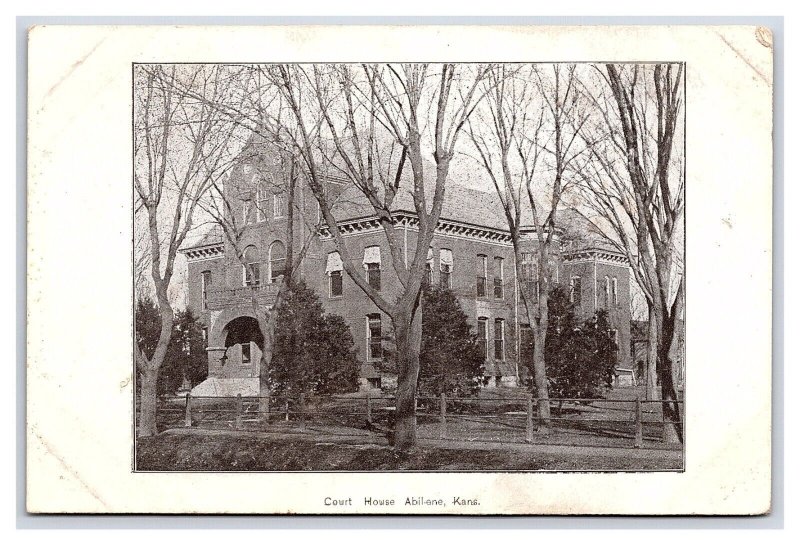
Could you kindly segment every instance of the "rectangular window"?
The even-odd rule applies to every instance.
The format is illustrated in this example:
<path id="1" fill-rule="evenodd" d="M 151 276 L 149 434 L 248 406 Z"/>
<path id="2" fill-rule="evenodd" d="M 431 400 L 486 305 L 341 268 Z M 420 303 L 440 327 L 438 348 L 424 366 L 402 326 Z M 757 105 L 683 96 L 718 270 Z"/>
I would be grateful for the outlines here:
<path id="1" fill-rule="evenodd" d="M 529 283 L 535 281 L 538 276 L 538 272 L 536 266 L 535 254 L 531 252 L 521 252 L 521 264 L 522 280 Z"/>
<path id="2" fill-rule="evenodd" d="M 480 317 L 478 320 L 478 344 L 486 360 L 489 356 L 488 349 L 488 319 L 484 317 Z"/>
<path id="3" fill-rule="evenodd" d="M 248 224 L 253 223 L 253 216 L 254 218 L 253 209 L 253 200 L 244 200 L 243 203 L 243 220 L 244 224 Z"/>
<path id="4" fill-rule="evenodd" d="M 603 280 L 602 284 L 598 280 L 598 291 L 600 295 L 600 304 L 601 308 L 608 308 L 609 304 L 610 286 L 610 280 L 607 275 Z"/>
<path id="5" fill-rule="evenodd" d="M 267 220 L 267 212 L 269 199 L 268 190 L 262 186 L 258 188 L 257 196 L 256 222 L 263 222 Z"/>
<path id="6" fill-rule="evenodd" d="M 249 342 L 241 345 L 242 355 L 242 364 L 245 365 L 251 363 L 251 346 Z"/>
<path id="7" fill-rule="evenodd" d="M 260 286 L 260 264 L 256 262 L 245 265 L 243 268 L 244 270 L 244 282 L 245 286 Z"/>
<path id="8" fill-rule="evenodd" d="M 440 286 L 447 289 L 451 289 L 451 277 L 453 269 L 453 259 L 452 250 L 444 248 L 440 250 Z"/>
<path id="9" fill-rule="evenodd" d="M 363 263 L 366 273 L 367 281 L 372 288 L 379 291 L 381 288 L 381 278 L 380 274 L 381 264 L 381 254 L 379 246 L 371 246 L 364 249 L 364 254 Z"/>
<path id="10" fill-rule="evenodd" d="M 477 257 L 477 268 L 476 291 L 478 297 L 486 297 L 487 283 L 487 256 L 479 254 Z"/>
<path id="11" fill-rule="evenodd" d="M 504 295 L 503 292 L 503 258 L 499 257 L 494 257 L 494 297 L 497 299 L 502 299 Z"/>
<path id="12" fill-rule="evenodd" d="M 379 292 L 381 289 L 381 275 L 380 264 L 376 263 L 369 263 L 367 266 L 367 279 L 370 286 Z"/>
<path id="13" fill-rule="evenodd" d="M 534 252 L 523 252 L 521 255 L 522 280 L 531 295 L 538 301 L 539 291 L 538 270 L 538 266 Z"/>
<path id="14" fill-rule="evenodd" d="M 343 293 L 343 281 L 342 270 L 332 271 L 330 274 L 329 279 L 330 297 L 341 297 Z"/>
<path id="15" fill-rule="evenodd" d="M 611 286 L 612 300 L 613 305 L 616 306 L 618 305 L 618 282 L 616 277 L 613 277 Z"/>
<path id="16" fill-rule="evenodd" d="M 505 357 L 504 346 L 505 346 L 504 331 L 504 320 L 499 318 L 494 321 L 494 359 L 498 361 L 504 361 Z"/>
<path id="17" fill-rule="evenodd" d="M 273 217 L 278 218 L 283 217 L 287 215 L 285 193 L 276 193 L 273 197 Z"/>
<path id="18" fill-rule="evenodd" d="M 204 348 L 208 348 L 208 328 L 206 327 L 202 327 L 202 339 Z"/>
<path id="19" fill-rule="evenodd" d="M 570 302 L 576 305 L 581 305 L 581 277 L 573 276 L 570 281 Z"/>
<path id="20" fill-rule="evenodd" d="M 382 348 L 382 337 L 381 314 L 371 314 L 367 316 L 367 359 L 371 361 L 382 359 L 383 355 Z"/>
<path id="21" fill-rule="evenodd" d="M 337 252 L 330 252 L 327 258 L 326 273 L 329 277 L 329 297 L 341 297 L 343 293 L 343 265 L 340 254 Z"/>
<path id="22" fill-rule="evenodd" d="M 208 306 L 207 304 L 209 288 L 211 284 L 211 271 L 203 271 L 201 274 L 201 281 L 202 301 L 201 305 L 203 310 L 207 310 Z"/>
<path id="23" fill-rule="evenodd" d="M 425 275 L 423 279 L 423 283 L 430 286 L 433 282 L 433 274 L 434 252 L 432 247 L 429 247 L 427 254 L 426 262 L 425 267 Z"/>

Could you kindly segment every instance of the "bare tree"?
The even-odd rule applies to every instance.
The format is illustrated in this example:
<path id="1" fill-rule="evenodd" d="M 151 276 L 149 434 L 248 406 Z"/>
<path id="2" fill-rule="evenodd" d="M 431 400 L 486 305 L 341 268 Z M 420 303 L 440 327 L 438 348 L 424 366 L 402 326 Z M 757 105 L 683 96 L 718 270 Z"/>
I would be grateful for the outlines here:
<path id="1" fill-rule="evenodd" d="M 260 272 L 245 256 L 247 240 L 246 235 L 251 228 L 247 219 L 240 212 L 245 203 L 251 203 L 251 215 L 259 212 L 266 217 L 267 211 L 262 209 L 264 205 L 257 197 L 259 189 L 267 191 L 275 190 L 287 193 L 287 222 L 285 267 L 282 274 L 274 279 L 266 279 L 274 284 L 274 297 L 267 305 L 258 297 L 263 280 L 249 283 L 251 309 L 255 317 L 264 342 L 259 369 L 259 388 L 262 405 L 267 403 L 270 386 L 268 378 L 274 350 L 278 308 L 298 276 L 300 265 L 320 228 L 320 221 L 304 213 L 300 183 L 301 170 L 297 157 L 283 152 L 282 146 L 272 146 L 272 154 L 280 161 L 271 163 L 271 168 L 278 168 L 279 174 L 277 181 L 259 170 L 260 159 L 264 156 L 263 152 L 254 153 L 252 158 L 256 164 L 257 177 L 263 184 L 267 180 L 273 180 L 268 186 L 256 187 L 248 180 L 241 182 L 229 177 L 226 186 L 214 183 L 203 202 L 203 208 L 221 229 L 239 264 L 247 270 L 247 278 L 258 279 Z M 266 247 L 266 241 L 262 241 L 261 248 Z M 262 414 L 268 413 L 264 405 Z"/>
<path id="2" fill-rule="evenodd" d="M 550 73 L 534 65 L 515 67 L 501 65 L 493 68 L 484 84 L 488 91 L 487 98 L 469 124 L 469 134 L 477 154 L 478 161 L 492 181 L 502 206 L 510 231 L 520 292 L 534 339 L 533 356 L 533 375 L 540 418 L 545 425 L 540 431 L 547 434 L 550 424 L 550 407 L 544 350 L 548 324 L 548 297 L 554 273 L 552 265 L 559 206 L 569 185 L 565 175 L 585 152 L 581 140 L 576 137 L 587 117 L 579 108 L 578 92 L 574 77 L 575 66 L 554 64 Z M 523 226 L 533 223 L 536 238 L 535 263 L 525 263 L 522 246 Z M 535 265 L 535 281 L 530 282 L 531 270 Z"/>
<path id="3" fill-rule="evenodd" d="M 402 451 L 416 445 L 415 403 L 421 338 L 419 311 L 420 295 L 428 249 L 442 210 L 450 162 L 459 136 L 478 99 L 478 86 L 486 70 L 482 67 L 466 67 L 461 70 L 452 65 L 410 64 L 406 65 L 318 66 L 279 65 L 262 68 L 280 92 L 282 104 L 291 119 L 280 123 L 304 162 L 310 186 L 320 206 L 322 216 L 341 256 L 344 271 L 391 321 L 393 326 L 398 382 L 396 402 L 395 447 Z M 391 262 L 398 284 L 396 297 L 392 300 L 368 282 L 363 271 L 353 266 L 352 255 L 333 210 L 328 180 L 332 175 L 345 180 L 348 186 L 363 196 L 380 225 L 389 247 Z M 401 230 L 397 229 L 393 206 L 403 180 L 409 177 L 418 230 L 414 255 L 410 262 L 405 255 Z"/>
<path id="4" fill-rule="evenodd" d="M 134 182 L 136 206 L 146 210 L 150 273 L 161 320 L 161 328 L 158 341 L 151 358 L 138 348 L 135 354 L 141 370 L 141 400 L 137 434 L 142 437 L 156 433 L 156 385 L 159 371 L 167 351 L 173 325 L 173 310 L 168 294 L 178 250 L 192 227 L 192 219 L 202 196 L 229 165 L 236 126 L 200 102 L 176 91 L 176 81 L 182 81 L 181 86 L 194 89 L 196 93 L 217 101 L 228 93 L 228 84 L 218 76 L 220 70 L 189 65 L 155 66 L 139 65 L 134 70 Z"/>
<path id="5" fill-rule="evenodd" d="M 634 276 L 646 299 L 648 310 L 648 398 L 661 398 L 664 417 L 676 424 L 668 427 L 668 439 L 683 441 L 683 432 L 676 388 L 676 377 L 670 350 L 673 345 L 683 298 L 684 280 L 680 250 L 683 231 L 684 193 L 683 148 L 675 145 L 676 134 L 679 142 L 682 134 L 683 88 L 683 64 L 670 64 L 619 66 L 610 64 L 595 71 L 600 81 L 593 94 L 597 120 L 592 133 L 604 132 L 604 139 L 592 146 L 593 163 L 582 175 L 585 202 L 596 214 L 595 222 L 613 243 L 628 256 Z M 660 383 L 660 393 L 656 386 L 656 377 Z"/>
<path id="6" fill-rule="evenodd" d="M 135 211 L 134 216 L 133 263 L 134 283 L 134 293 L 137 300 L 153 295 L 149 278 L 150 265 L 149 231 L 146 211 L 140 202 Z"/>

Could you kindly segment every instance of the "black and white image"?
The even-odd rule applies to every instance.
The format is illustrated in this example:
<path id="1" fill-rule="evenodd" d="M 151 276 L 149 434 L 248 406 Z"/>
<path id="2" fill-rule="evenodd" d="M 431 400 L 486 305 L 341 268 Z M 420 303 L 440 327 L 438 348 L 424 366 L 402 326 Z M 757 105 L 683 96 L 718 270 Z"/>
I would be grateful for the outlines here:
<path id="1" fill-rule="evenodd" d="M 133 64 L 132 97 L 135 354 L 135 471 L 679 471 L 683 470 L 685 365 L 684 348 L 685 62 L 634 63 Z"/>

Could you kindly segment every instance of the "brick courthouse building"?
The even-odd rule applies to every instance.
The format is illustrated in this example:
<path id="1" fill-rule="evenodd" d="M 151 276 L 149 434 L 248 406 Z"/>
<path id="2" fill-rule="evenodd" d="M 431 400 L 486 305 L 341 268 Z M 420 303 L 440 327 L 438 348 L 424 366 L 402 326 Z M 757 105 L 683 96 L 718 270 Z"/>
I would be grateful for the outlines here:
<path id="1" fill-rule="evenodd" d="M 194 388 L 193 395 L 257 395 L 260 353 L 263 342 L 251 310 L 251 292 L 255 289 L 260 303 L 268 306 L 275 299 L 275 281 L 286 267 L 287 199 L 276 150 L 262 145 L 261 151 L 238 163 L 224 187 L 233 211 L 244 225 L 245 261 L 257 264 L 257 274 L 250 276 L 235 255 L 231 244 L 216 229 L 183 251 L 188 261 L 187 307 L 196 313 L 204 324 L 209 360 L 209 379 Z M 511 387 L 522 384 L 527 372 L 519 357 L 521 336 L 528 334 L 525 309 L 519 293 L 514 254 L 505 217 L 496 195 L 459 185 L 458 180 L 450 180 L 446 189 L 444 206 L 428 255 L 429 282 L 448 286 L 457 296 L 486 351 L 485 373 L 489 387 Z M 381 369 L 384 349 L 391 335 L 391 323 L 344 271 L 333 240 L 324 228 L 314 237 L 298 271 L 306 284 L 318 293 L 326 312 L 342 315 L 349 324 L 361 364 L 360 380 L 363 388 L 391 387 L 395 379 Z M 608 309 L 619 347 L 618 367 L 630 368 L 629 270 L 625 256 L 585 237 L 576 243 L 577 214 L 565 209 L 560 215 L 563 224 L 574 233 L 553 260 L 555 267 L 554 281 L 569 289 L 579 317 L 588 317 L 601 308 Z M 338 195 L 333 208 L 353 261 L 390 301 L 399 283 L 393 271 L 387 240 L 365 199 L 349 184 L 330 181 L 329 192 Z M 416 216 L 410 192 L 401 185 L 393 210 L 407 260 L 413 259 L 417 239 Z M 300 183 L 295 193 L 296 232 L 309 233 L 306 226 L 319 220 L 319 208 L 309 188 Z M 531 225 L 524 230 L 523 267 L 526 277 L 536 278 L 536 235 Z"/>

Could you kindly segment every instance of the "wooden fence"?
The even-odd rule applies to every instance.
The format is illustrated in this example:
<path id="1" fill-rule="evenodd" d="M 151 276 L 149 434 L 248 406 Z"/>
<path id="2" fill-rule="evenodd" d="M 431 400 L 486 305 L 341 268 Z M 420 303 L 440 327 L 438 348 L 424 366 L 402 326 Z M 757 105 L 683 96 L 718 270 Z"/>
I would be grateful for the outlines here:
<path id="1" fill-rule="evenodd" d="M 530 395 L 507 397 L 456 397 L 443 395 L 437 396 L 419 396 L 417 402 L 418 436 L 437 439 L 498 442 L 561 443 L 634 447 L 657 447 L 665 442 L 667 428 L 672 422 L 663 417 L 662 400 L 624 399 L 550 399 L 551 415 L 548 426 L 539 415 L 537 400 Z M 391 440 L 395 408 L 395 397 L 369 394 L 298 397 L 275 396 L 261 397 L 193 397 L 188 394 L 182 398 L 161 399 L 158 408 L 158 428 L 196 427 L 356 436 L 386 435 Z M 679 400 L 678 405 L 683 421 L 683 402 Z"/>

